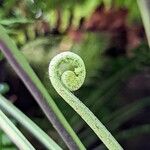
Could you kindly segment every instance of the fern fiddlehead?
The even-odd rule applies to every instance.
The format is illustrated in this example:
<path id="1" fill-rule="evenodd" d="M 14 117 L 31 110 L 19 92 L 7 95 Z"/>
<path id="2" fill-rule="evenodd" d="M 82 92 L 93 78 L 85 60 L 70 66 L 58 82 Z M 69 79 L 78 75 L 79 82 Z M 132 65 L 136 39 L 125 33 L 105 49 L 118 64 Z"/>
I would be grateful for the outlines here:
<path id="1" fill-rule="evenodd" d="M 108 149 L 113 150 L 121 150 L 123 149 L 111 134 L 106 128 L 90 110 L 70 91 L 74 91 L 80 88 L 84 81 L 86 73 L 85 66 L 83 60 L 77 55 L 71 52 L 63 52 L 54 57 L 51 61 L 49 67 L 49 76 L 52 84 L 55 89 L 58 93 L 84 120 L 93 130 L 95 133 L 101 140 L 106 146 Z"/>

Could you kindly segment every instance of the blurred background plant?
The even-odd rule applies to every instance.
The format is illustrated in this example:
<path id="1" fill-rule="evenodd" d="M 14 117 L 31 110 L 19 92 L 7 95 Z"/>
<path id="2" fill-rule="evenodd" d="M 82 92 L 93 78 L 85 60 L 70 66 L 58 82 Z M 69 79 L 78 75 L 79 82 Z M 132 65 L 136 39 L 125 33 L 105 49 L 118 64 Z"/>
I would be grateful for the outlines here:
<path id="1" fill-rule="evenodd" d="M 149 33 L 144 28 L 142 20 L 146 16 L 149 23 L 146 23 L 146 28 L 150 25 L 150 8 L 148 0 L 142 0 L 140 4 L 147 10 L 141 16 L 137 1 L 125 0 L 127 1 L 119 0 L 77 0 L 64 1 L 58 0 L 44 1 L 30 0 L 0 0 L 0 23 L 6 28 L 8 33 L 14 40 L 31 65 L 34 70 L 56 102 L 66 118 L 77 133 L 87 149 L 104 149 L 102 144 L 91 130 L 71 108 L 60 98 L 51 85 L 48 76 L 48 64 L 52 57 L 63 51 L 72 51 L 80 55 L 83 59 L 85 63 L 87 71 L 87 76 L 83 87 L 75 93 L 107 127 L 117 139 L 125 149 L 133 150 L 150 149 L 150 98 L 150 53 L 146 35 L 149 37 Z M 65 145 L 59 138 L 56 132 L 52 127 L 50 129 L 48 122 L 28 91 L 4 58 L 3 54 L 0 51 L 0 83 L 5 82 L 6 93 L 4 91 L 6 97 L 33 120 L 65 149 Z M 5 134 L 0 132 L 0 143 L 4 150 L 9 146 L 15 149 L 14 145 L 10 142 Z M 32 137 L 16 122 L 18 127 L 30 140 L 37 149 L 45 149 L 40 145 L 35 144 L 37 141 Z"/>

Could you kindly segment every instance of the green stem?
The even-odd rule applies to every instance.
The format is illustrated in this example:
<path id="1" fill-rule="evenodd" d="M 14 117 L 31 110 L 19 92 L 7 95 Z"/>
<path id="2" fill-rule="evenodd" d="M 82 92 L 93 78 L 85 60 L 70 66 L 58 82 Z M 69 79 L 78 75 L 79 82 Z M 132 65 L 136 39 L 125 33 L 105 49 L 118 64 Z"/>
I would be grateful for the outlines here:
<path id="1" fill-rule="evenodd" d="M 54 101 L 51 97 L 48 92 L 39 79 L 25 58 L 22 54 L 18 49 L 14 42 L 6 33 L 5 29 L 0 25 L 0 48 L 10 64 L 29 90 L 45 114 L 48 119 L 52 124 L 64 141 L 68 147 L 68 148 L 72 150 L 81 149 L 85 149 L 84 146 L 67 121 L 59 109 Z"/>
<path id="2" fill-rule="evenodd" d="M 150 4 L 149 0 L 137 0 L 138 5 L 140 10 L 143 22 L 145 30 L 145 31 L 147 38 L 149 46 L 150 48 Z"/>
<path id="3" fill-rule="evenodd" d="M 21 124 L 35 136 L 39 141 L 44 144 L 46 148 L 56 150 L 61 150 L 61 149 L 47 134 L 41 129 L 29 118 L 25 115 L 17 108 L 10 102 L 1 95 L 0 96 L 0 108 L 3 109 L 17 120 Z"/>
<path id="4" fill-rule="evenodd" d="M 9 137 L 16 145 L 19 149 L 26 150 L 35 150 L 34 148 L 28 141 L 24 136 L 15 126 L 7 117 L 0 109 L 0 127 Z"/>
<path id="5" fill-rule="evenodd" d="M 138 114 L 138 112 L 142 112 L 140 111 L 145 107 L 150 105 L 150 98 L 148 97 L 146 98 L 144 98 L 137 101 L 117 110 L 108 115 L 109 116 L 104 116 L 102 119 L 103 122 L 107 123 L 106 125 L 110 128 L 112 129 L 110 130 L 116 132 L 119 127 L 124 123 L 129 120 L 130 120 Z M 85 139 L 85 142 L 89 143 L 88 141 L 95 143 L 95 142 L 97 139 L 93 136 L 88 137 L 88 134 L 90 134 L 90 131 L 89 130 L 85 130 L 82 134 L 81 136 L 83 140 L 84 138 L 83 143 Z M 120 139 L 121 136 L 119 136 L 119 139 L 116 135 L 117 139 L 121 140 Z M 116 134 L 118 135 L 120 133 Z"/>
<path id="6" fill-rule="evenodd" d="M 84 63 L 81 58 L 77 55 L 71 52 L 64 52 L 54 57 L 50 63 L 49 68 L 49 74 L 51 82 L 55 89 L 62 98 L 78 113 L 93 130 L 97 136 L 101 139 L 108 149 L 113 150 L 122 150 L 122 148 L 119 144 L 111 134 L 106 128 L 97 118 L 79 99 L 70 92 L 70 91 L 74 91 L 81 87 L 84 81 L 86 73 L 85 72 L 85 68 Z M 67 70 L 65 65 L 69 65 L 69 70 Z"/>

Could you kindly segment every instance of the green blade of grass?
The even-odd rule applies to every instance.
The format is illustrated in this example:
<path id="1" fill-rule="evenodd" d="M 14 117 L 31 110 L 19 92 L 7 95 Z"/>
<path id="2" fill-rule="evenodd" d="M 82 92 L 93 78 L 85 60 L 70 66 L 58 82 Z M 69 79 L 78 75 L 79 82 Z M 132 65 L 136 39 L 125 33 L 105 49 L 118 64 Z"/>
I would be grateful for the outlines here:
<path id="1" fill-rule="evenodd" d="M 33 134 L 46 148 L 56 150 L 61 150 L 61 149 L 47 134 L 40 128 L 29 118 L 25 115 L 8 100 L 4 97 L 1 94 L 0 97 L 0 108 L 2 109 L 12 116 L 23 126 Z"/>
<path id="2" fill-rule="evenodd" d="M 24 136 L 15 126 L 7 117 L 0 109 L 0 127 L 8 136 L 16 145 L 19 149 L 26 150 L 35 150 L 34 148 Z"/>
<path id="3" fill-rule="evenodd" d="M 149 0 L 137 0 L 137 1 L 139 8 L 139 9 L 141 13 L 141 15 L 143 22 L 146 34 L 149 46 L 150 48 L 150 4 Z"/>
<path id="4" fill-rule="evenodd" d="M 10 64 L 24 83 L 35 99 L 49 120 L 62 138 L 66 144 L 70 149 L 85 149 L 84 146 L 79 139 L 63 115 L 49 94 L 46 89 L 37 76 L 30 66 L 29 64 L 21 52 L 19 51 L 14 42 L 6 33 L 5 29 L 1 26 L 0 27 L 0 48 Z"/>

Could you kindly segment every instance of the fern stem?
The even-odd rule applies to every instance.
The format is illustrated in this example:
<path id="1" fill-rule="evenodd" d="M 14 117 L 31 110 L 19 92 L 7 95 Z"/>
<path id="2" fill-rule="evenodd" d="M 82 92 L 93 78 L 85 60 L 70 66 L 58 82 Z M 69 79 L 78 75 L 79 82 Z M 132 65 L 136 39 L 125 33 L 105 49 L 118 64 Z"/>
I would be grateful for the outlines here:
<path id="1" fill-rule="evenodd" d="M 81 87 L 84 81 L 86 73 L 85 72 L 85 68 L 84 63 L 81 58 L 77 55 L 71 52 L 64 52 L 60 54 L 59 54 L 52 59 L 49 66 L 49 74 L 51 82 L 55 89 L 62 98 L 78 113 L 93 130 L 97 136 L 101 139 L 108 149 L 113 150 L 122 150 L 122 148 L 119 144 L 111 134 L 106 128 L 90 110 L 75 96 L 70 91 L 74 91 Z M 66 69 L 65 65 L 68 65 L 69 69 L 69 70 Z"/>

